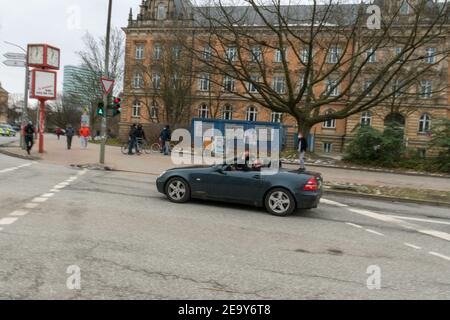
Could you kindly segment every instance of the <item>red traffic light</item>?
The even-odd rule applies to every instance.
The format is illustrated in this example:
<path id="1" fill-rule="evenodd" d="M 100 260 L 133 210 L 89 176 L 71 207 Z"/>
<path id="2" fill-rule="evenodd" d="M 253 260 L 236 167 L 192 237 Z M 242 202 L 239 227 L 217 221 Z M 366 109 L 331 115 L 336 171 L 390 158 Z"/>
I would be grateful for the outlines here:
<path id="1" fill-rule="evenodd" d="M 121 103 L 121 99 L 119 98 L 115 98 L 114 100 L 114 104 L 120 104 Z"/>

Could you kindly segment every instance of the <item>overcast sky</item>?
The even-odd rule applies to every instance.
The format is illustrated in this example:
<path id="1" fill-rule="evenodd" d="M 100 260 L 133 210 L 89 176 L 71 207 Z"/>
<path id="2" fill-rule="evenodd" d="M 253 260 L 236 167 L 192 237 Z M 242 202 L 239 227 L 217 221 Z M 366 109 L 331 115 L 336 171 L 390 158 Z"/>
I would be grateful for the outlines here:
<path id="1" fill-rule="evenodd" d="M 7 59 L 2 54 L 9 52 L 20 52 L 20 50 L 3 42 L 7 41 L 15 43 L 25 48 L 28 43 L 47 43 L 59 47 L 61 51 L 61 65 L 80 64 L 76 52 L 82 48 L 82 37 L 88 31 L 97 36 L 104 36 L 106 30 L 107 8 L 108 0 L 102 0 L 19 0 L 7 1 L 1 0 L 0 21 L 0 81 L 5 89 L 11 93 L 24 93 L 24 68 L 6 67 L 2 62 Z M 114 0 L 112 26 L 123 27 L 127 25 L 129 10 L 132 6 L 135 16 L 142 0 Z M 59 81 L 58 89 L 60 93 L 62 89 L 63 69 L 58 73 Z"/>

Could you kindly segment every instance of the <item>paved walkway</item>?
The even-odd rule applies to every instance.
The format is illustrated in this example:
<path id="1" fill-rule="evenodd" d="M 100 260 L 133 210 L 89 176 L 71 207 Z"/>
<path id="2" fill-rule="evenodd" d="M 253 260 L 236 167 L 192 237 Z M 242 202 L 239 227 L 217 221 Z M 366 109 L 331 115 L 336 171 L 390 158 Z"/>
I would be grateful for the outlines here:
<path id="1" fill-rule="evenodd" d="M 450 179 L 436 177 L 416 176 L 398 174 L 361 171 L 344 169 L 309 166 L 308 168 L 314 171 L 321 172 L 327 182 L 361 184 L 366 185 L 395 187 L 419 189 L 425 189 L 446 191 L 450 191 Z M 94 164 L 99 162 L 99 155 L 100 145 L 90 144 L 87 150 L 82 150 L 78 138 L 74 138 L 72 151 L 67 150 L 64 136 L 59 142 L 55 135 L 46 135 L 45 139 L 46 153 L 43 155 L 38 155 L 36 145 L 32 155 L 37 156 L 49 163 L 68 165 Z M 159 154 L 132 156 L 123 155 L 118 147 L 106 146 L 106 165 L 118 170 L 158 175 L 163 171 L 176 166 L 172 162 L 170 157 L 165 157 Z M 27 153 L 17 148 L 8 148 L 8 151 L 24 155 Z M 289 168 L 295 168 L 295 166 L 285 165 Z"/>

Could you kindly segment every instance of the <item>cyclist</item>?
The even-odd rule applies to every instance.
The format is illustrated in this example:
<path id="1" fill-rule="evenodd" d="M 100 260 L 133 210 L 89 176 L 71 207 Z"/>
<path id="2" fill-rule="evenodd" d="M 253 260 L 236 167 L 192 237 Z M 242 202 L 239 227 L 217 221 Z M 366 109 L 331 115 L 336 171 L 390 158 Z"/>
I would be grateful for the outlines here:
<path id="1" fill-rule="evenodd" d="M 143 146 L 143 142 L 146 141 L 146 137 L 145 132 L 143 128 L 142 124 L 139 124 L 137 128 L 135 133 L 136 139 L 136 149 L 138 154 L 140 154 L 143 152 L 140 150 Z"/>

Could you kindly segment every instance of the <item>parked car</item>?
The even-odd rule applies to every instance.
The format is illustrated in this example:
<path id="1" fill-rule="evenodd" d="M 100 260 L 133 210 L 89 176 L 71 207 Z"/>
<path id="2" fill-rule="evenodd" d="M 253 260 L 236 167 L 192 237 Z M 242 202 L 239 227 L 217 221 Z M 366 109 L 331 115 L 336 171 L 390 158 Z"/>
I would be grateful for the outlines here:
<path id="1" fill-rule="evenodd" d="M 8 124 L 0 124 L 0 135 L 2 136 L 6 136 L 11 137 L 11 136 L 15 137 L 16 135 L 16 131 Z"/>
<path id="2" fill-rule="evenodd" d="M 290 171 L 280 168 L 276 173 L 269 175 L 263 174 L 260 167 L 250 167 L 239 164 L 235 161 L 231 164 L 226 164 L 211 166 L 201 166 L 171 169 L 163 173 L 156 181 L 158 192 L 165 194 L 170 201 L 176 203 L 184 203 L 193 198 L 245 204 L 260 207 L 265 207 L 269 213 L 278 216 L 288 216 L 298 209 L 308 209 L 317 208 L 323 193 L 323 180 L 321 174 L 312 172 Z M 270 162 L 269 164 L 263 167 L 270 167 Z"/>

